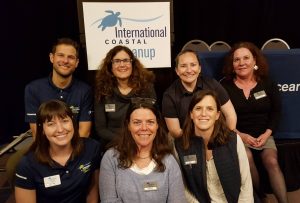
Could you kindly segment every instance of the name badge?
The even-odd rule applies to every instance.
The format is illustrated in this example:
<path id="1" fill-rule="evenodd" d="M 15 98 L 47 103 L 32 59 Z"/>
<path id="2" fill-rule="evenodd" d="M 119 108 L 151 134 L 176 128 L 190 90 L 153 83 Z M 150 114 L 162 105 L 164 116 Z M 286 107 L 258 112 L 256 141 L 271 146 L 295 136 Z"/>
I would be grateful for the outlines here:
<path id="1" fill-rule="evenodd" d="M 146 182 L 146 184 L 145 182 L 143 186 L 144 190 L 145 191 L 154 191 L 158 190 L 158 186 L 156 182 Z"/>
<path id="2" fill-rule="evenodd" d="M 186 155 L 188 156 L 184 156 L 184 164 L 186 165 L 197 164 L 197 156 L 195 155 Z"/>
<path id="3" fill-rule="evenodd" d="M 253 94 L 256 100 L 260 99 L 267 96 L 264 90 L 257 92 Z"/>
<path id="4" fill-rule="evenodd" d="M 44 184 L 45 188 L 56 186 L 61 184 L 60 176 L 58 175 L 54 175 L 52 176 L 44 177 Z"/>
<path id="5" fill-rule="evenodd" d="M 115 112 L 116 110 L 115 104 L 105 104 L 105 112 Z"/>

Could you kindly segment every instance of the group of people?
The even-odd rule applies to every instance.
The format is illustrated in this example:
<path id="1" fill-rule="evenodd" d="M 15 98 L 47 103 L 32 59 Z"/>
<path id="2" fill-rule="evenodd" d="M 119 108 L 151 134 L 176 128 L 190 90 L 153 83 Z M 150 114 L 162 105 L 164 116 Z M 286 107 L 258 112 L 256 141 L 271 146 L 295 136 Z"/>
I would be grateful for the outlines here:
<path id="1" fill-rule="evenodd" d="M 224 67 L 225 78 L 222 83 L 201 74 L 201 64 L 196 52 L 187 49 L 177 54 L 175 71 L 179 78 L 163 93 L 161 109 L 157 101 L 154 85 L 155 75 L 145 68 L 128 47 L 118 45 L 111 49 L 102 61 L 96 75 L 93 101 L 92 88 L 72 76 L 78 64 L 79 46 L 72 39 L 62 38 L 55 43 L 49 56 L 53 66 L 53 70 L 49 77 L 31 82 L 25 89 L 25 102 L 26 120 L 29 124 L 35 139 L 19 162 L 15 174 L 15 195 L 17 203 L 54 202 L 118 202 L 247 202 L 259 202 L 259 198 L 255 198 L 255 194 L 260 192 L 259 174 L 255 162 L 255 157 L 260 157 L 268 173 L 271 187 L 278 201 L 282 203 L 287 202 L 285 182 L 278 163 L 276 146 L 272 135 L 278 125 L 280 114 L 280 98 L 276 84 L 268 77 L 268 65 L 262 53 L 252 42 L 236 43 L 228 54 Z M 89 138 L 94 124 L 97 141 Z"/>

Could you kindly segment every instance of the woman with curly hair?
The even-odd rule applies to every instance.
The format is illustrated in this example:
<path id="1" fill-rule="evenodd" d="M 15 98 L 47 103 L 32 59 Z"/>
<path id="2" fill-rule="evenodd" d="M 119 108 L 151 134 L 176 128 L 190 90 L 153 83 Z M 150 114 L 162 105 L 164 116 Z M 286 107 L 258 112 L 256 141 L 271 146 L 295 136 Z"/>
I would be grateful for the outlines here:
<path id="1" fill-rule="evenodd" d="M 221 83 L 227 91 L 233 104 L 237 114 L 237 129 L 235 130 L 242 139 L 246 146 L 254 188 L 263 197 L 265 196 L 261 192 L 259 176 L 254 160 L 260 159 L 269 176 L 270 184 L 274 194 L 280 203 L 287 203 L 287 196 L 285 182 L 283 175 L 278 162 L 276 145 L 273 136 L 276 129 L 279 124 L 281 111 L 281 101 L 278 86 L 268 75 L 268 64 L 266 59 L 261 51 L 257 46 L 250 42 L 239 42 L 234 45 L 228 54 L 223 71 L 226 77 Z"/>
<path id="2" fill-rule="evenodd" d="M 95 84 L 95 106 L 94 110 L 95 116 L 95 127 L 97 136 L 100 137 L 102 143 L 106 144 L 116 136 L 120 129 L 123 120 L 129 105 L 134 98 L 149 98 L 156 99 L 156 94 L 153 85 L 154 79 L 155 77 L 153 73 L 144 68 L 140 61 L 136 58 L 131 50 L 127 47 L 118 45 L 111 49 L 103 60 L 96 75 Z"/>

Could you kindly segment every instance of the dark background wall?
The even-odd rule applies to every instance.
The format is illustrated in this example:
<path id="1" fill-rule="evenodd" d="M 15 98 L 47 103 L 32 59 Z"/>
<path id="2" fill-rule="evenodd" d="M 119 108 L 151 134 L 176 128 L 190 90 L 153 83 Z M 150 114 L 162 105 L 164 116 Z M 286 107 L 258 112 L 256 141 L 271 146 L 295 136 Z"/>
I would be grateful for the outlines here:
<path id="1" fill-rule="evenodd" d="M 1 64 L 0 85 L 1 89 L 0 108 L 1 119 L 0 126 L 0 144 L 9 141 L 12 137 L 26 130 L 28 126 L 24 121 L 24 88 L 26 84 L 37 78 L 47 76 L 52 68 L 48 56 L 53 41 L 60 37 L 70 37 L 79 41 L 80 37 L 76 0 L 2 0 L 0 10 L 1 34 Z M 296 1 L 288 0 L 218 0 L 205 0 L 186 1 L 176 0 L 173 2 L 175 39 L 172 49 L 173 59 L 176 54 L 187 41 L 197 38 L 205 41 L 210 45 L 213 41 L 224 40 L 230 44 L 242 40 L 252 41 L 260 47 L 269 38 L 277 37 L 285 39 L 289 44 L 291 48 L 300 48 L 300 32 L 297 27 L 300 16 Z M 160 100 L 163 92 L 176 77 L 172 69 L 154 69 L 157 79 L 155 85 Z M 79 78 L 93 85 L 94 71 L 88 71 L 84 49 L 82 49 L 79 67 L 75 75 Z"/>

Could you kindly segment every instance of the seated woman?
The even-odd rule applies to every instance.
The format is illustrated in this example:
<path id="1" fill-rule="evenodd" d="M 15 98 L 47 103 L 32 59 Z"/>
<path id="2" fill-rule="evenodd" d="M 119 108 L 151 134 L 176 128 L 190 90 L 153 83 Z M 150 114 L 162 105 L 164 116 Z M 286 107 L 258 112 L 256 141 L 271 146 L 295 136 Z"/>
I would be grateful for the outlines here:
<path id="1" fill-rule="evenodd" d="M 170 133 L 173 137 L 180 137 L 182 134 L 182 129 L 186 116 L 188 113 L 188 107 L 192 97 L 195 93 L 203 89 L 215 90 L 221 103 L 221 110 L 225 117 L 227 125 L 232 130 L 236 128 L 236 114 L 234 108 L 226 91 L 219 82 L 212 78 L 202 75 L 202 69 L 201 64 L 196 52 L 191 50 L 182 50 L 177 56 L 175 60 L 176 64 L 175 71 L 179 78 L 172 83 L 168 89 L 164 92 L 162 102 L 162 113 L 165 119 L 168 129 Z"/>
<path id="2" fill-rule="evenodd" d="M 277 84 L 269 77 L 268 70 L 268 64 L 266 59 L 261 51 L 257 46 L 250 42 L 241 42 L 233 45 L 226 59 L 223 71 L 226 77 L 221 83 L 227 91 L 237 113 L 237 127 L 236 131 L 247 147 L 247 151 L 254 188 L 260 193 L 260 184 L 259 175 L 254 161 L 256 157 L 261 158 L 263 165 L 267 171 L 271 187 L 279 203 L 284 203 L 288 202 L 285 181 L 282 172 L 278 163 L 277 150 L 273 136 L 276 129 L 279 124 L 281 111 L 281 100 Z"/>
<path id="3" fill-rule="evenodd" d="M 254 202 L 252 184 L 248 160 L 243 142 L 237 135 L 226 126 L 220 103 L 215 92 L 211 90 L 202 90 L 194 94 L 188 109 L 188 114 L 183 129 L 182 137 L 175 139 L 175 144 L 186 185 L 188 189 L 197 200 L 202 203 L 215 202 L 219 203 L 222 202 L 239 203 L 243 202 L 247 203 Z"/>
<path id="4" fill-rule="evenodd" d="M 156 99 L 156 94 L 154 89 L 153 82 L 155 77 L 153 73 L 146 69 L 139 60 L 128 47 L 119 45 L 111 49 L 103 60 L 96 75 L 95 84 L 95 105 L 94 109 L 96 134 L 104 145 L 112 140 L 119 133 L 127 110 L 130 104 L 132 99 L 139 97 Z"/>
<path id="5" fill-rule="evenodd" d="M 100 170 L 100 191 L 101 203 L 114 202 L 134 203 L 137 202 L 157 202 L 161 203 L 165 202 L 180 203 L 186 202 L 184 194 L 184 189 L 181 172 L 178 164 L 171 153 L 172 150 L 169 143 L 162 118 L 158 109 L 152 104 L 145 101 L 138 101 L 131 104 L 126 114 L 122 132 L 112 144 L 111 148 L 107 150 L 102 159 Z"/>
<path id="6" fill-rule="evenodd" d="M 60 202 L 73 203 L 96 203 L 99 201 L 98 188 L 98 183 L 100 160 L 100 148 L 97 142 L 89 138 L 80 138 L 77 125 L 71 110 L 64 102 L 57 100 L 51 100 L 41 104 L 37 113 L 37 125 L 36 138 L 26 154 L 21 160 L 17 168 L 15 176 L 15 197 L 17 203 L 35 203 L 39 202 L 46 203 Z"/>

